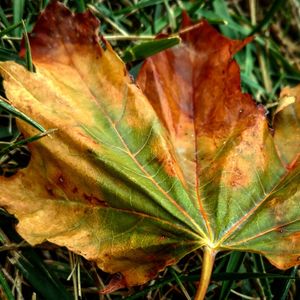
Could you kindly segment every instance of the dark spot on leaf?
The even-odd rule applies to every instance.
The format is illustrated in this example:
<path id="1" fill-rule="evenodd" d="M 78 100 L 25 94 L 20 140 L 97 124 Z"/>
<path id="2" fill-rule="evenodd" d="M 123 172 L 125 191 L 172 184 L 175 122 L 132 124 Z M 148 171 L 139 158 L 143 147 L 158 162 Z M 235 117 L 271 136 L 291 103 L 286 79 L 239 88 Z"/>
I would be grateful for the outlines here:
<path id="1" fill-rule="evenodd" d="M 45 187 L 47 191 L 50 196 L 54 196 L 54 193 L 52 187 L 47 185 L 46 187 Z"/>
<path id="2" fill-rule="evenodd" d="M 63 184 L 64 186 L 65 181 L 63 176 L 61 175 L 59 175 L 57 181 L 58 184 L 62 186 Z"/>
<path id="3" fill-rule="evenodd" d="M 85 193 L 83 193 L 83 195 L 84 199 L 88 201 L 89 203 L 93 205 L 108 206 L 106 202 L 92 195 L 88 195 Z"/>
<path id="4" fill-rule="evenodd" d="M 84 211 L 84 215 L 85 215 L 89 214 L 90 210 L 89 208 L 85 208 Z"/>
<path id="5" fill-rule="evenodd" d="M 279 233 L 284 233 L 285 231 L 283 227 L 280 227 L 275 230 Z"/>
<path id="6" fill-rule="evenodd" d="M 72 190 L 73 193 L 77 193 L 78 192 L 78 188 L 76 187 L 75 186 Z"/>

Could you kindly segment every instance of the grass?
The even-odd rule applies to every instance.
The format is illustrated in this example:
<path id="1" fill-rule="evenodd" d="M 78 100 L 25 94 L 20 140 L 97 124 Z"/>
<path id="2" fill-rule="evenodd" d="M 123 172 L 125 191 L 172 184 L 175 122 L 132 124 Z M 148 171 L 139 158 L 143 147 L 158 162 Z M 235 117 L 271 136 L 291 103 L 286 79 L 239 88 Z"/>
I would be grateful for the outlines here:
<path id="1" fill-rule="evenodd" d="M 89 7 L 101 21 L 101 32 L 112 44 L 119 54 L 127 63 L 131 72 L 135 77 L 144 58 L 178 43 L 178 38 L 169 38 L 158 42 L 153 40 L 157 33 L 176 33 L 180 26 L 182 10 L 186 10 L 190 17 L 195 20 L 205 17 L 218 28 L 223 34 L 232 38 L 243 38 L 255 33 L 255 40 L 235 56 L 241 68 L 242 84 L 244 91 L 251 93 L 256 101 L 266 107 L 271 114 L 276 107 L 278 94 L 283 86 L 295 84 L 300 81 L 299 60 L 300 51 L 295 41 L 299 41 L 300 33 L 300 4 L 295 0 L 276 0 L 265 6 L 268 1 L 226 1 L 222 0 L 206 1 L 132 0 L 110 1 L 75 0 L 63 2 L 75 11 L 82 12 Z M 20 238 L 14 228 L 17 220 L 0 209 L 0 299 L 122 299 L 193 299 L 201 267 L 201 253 L 197 252 L 189 255 L 176 265 L 168 268 L 153 281 L 143 286 L 120 291 L 110 295 L 102 295 L 98 292 L 112 277 L 96 268 L 94 264 L 66 250 L 47 243 L 33 248 Z M 217 256 L 211 283 L 208 290 L 207 299 L 298 299 L 300 294 L 299 273 L 296 267 L 284 272 L 276 269 L 258 254 L 233 252 Z M 14 60 L 33 70 L 29 45 L 26 38 L 40 12 L 49 0 L 34 1 L 22 0 L 11 1 L 1 0 L 0 9 L 0 61 Z M 43 136 L 45 130 L 38 124 L 0 100 L 0 174 L 12 175 L 20 167 L 24 167 L 31 158 L 25 144 Z M 29 140 L 23 140 L 15 125 L 14 117 L 22 118 L 43 132 Z M 18 52 L 22 34 L 28 46 L 25 60 L 18 58 Z M 2 87 L 1 96 L 5 96 Z"/>

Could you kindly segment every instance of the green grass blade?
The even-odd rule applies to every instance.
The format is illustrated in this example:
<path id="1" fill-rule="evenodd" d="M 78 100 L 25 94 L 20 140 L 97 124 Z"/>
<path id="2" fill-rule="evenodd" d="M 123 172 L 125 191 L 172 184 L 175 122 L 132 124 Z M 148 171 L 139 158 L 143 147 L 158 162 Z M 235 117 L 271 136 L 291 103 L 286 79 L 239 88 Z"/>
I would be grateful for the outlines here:
<path id="1" fill-rule="evenodd" d="M 245 256 L 245 253 L 241 252 L 232 252 L 230 255 L 228 263 L 226 267 L 226 272 L 238 272 L 241 266 Z M 219 299 L 222 300 L 223 300 L 227 299 L 230 293 L 230 291 L 234 283 L 235 282 L 231 280 L 227 280 L 223 282 Z"/>
<path id="2" fill-rule="evenodd" d="M 189 7 L 187 7 L 188 5 L 185 6 L 185 8 L 190 16 L 192 16 L 192 17 L 197 14 L 197 11 L 201 9 L 204 6 L 205 2 L 204 0 L 199 0 L 195 2 Z M 190 4 L 189 2 L 188 4 Z"/>
<path id="3" fill-rule="evenodd" d="M 70 294 L 66 290 L 59 280 L 58 280 L 54 274 L 52 274 L 39 257 L 35 251 L 28 249 L 24 249 L 21 254 L 17 254 L 14 259 L 14 262 L 17 267 L 30 284 L 35 288 L 36 292 L 40 295 L 46 300 L 55 300 L 60 299 L 67 300 L 72 299 Z"/>
<path id="4" fill-rule="evenodd" d="M 1 148 L 1 142 L 10 140 L 18 136 L 18 131 L 16 127 L 15 120 L 15 118 L 10 114 L 5 113 L 4 111 L 0 109 L 0 150 Z"/>
<path id="5" fill-rule="evenodd" d="M 0 47 L 0 61 L 5 61 L 10 60 L 15 61 L 25 66 L 25 62 L 24 59 L 20 58 L 17 53 L 8 49 Z"/>
<path id="6" fill-rule="evenodd" d="M 1 108 L 7 112 L 12 114 L 14 116 L 26 122 L 31 125 L 37 129 L 42 132 L 46 132 L 46 129 L 45 129 L 39 124 L 32 119 L 27 116 L 23 113 L 12 106 L 7 102 L 6 102 L 4 98 L 0 96 L 0 108 Z"/>
<path id="7" fill-rule="evenodd" d="M 252 35 L 266 28 L 272 21 L 274 17 L 274 15 L 282 6 L 286 1 L 284 0 L 275 0 L 272 5 L 270 9 L 266 15 L 260 23 L 251 31 L 249 35 Z"/>
<path id="8" fill-rule="evenodd" d="M 117 16 L 123 15 L 129 13 L 130 13 L 135 10 L 140 9 L 147 7 L 156 5 L 164 2 L 164 0 L 147 0 L 145 1 L 139 1 L 135 4 L 125 8 L 119 10 L 114 12 L 114 15 Z"/>
<path id="9" fill-rule="evenodd" d="M 85 11 L 86 9 L 85 1 L 83 0 L 76 0 L 75 2 L 76 4 L 77 12 L 81 13 Z"/>
<path id="10" fill-rule="evenodd" d="M 0 157 L 6 153 L 15 149 L 33 142 L 38 140 L 47 135 L 50 134 L 55 131 L 55 129 L 51 129 L 51 130 L 46 131 L 33 136 L 22 140 L 17 142 L 12 143 L 0 150 Z"/>
<path id="11" fill-rule="evenodd" d="M 30 44 L 28 36 L 26 27 L 24 22 L 22 19 L 22 25 L 24 33 L 25 47 L 26 50 L 25 55 L 25 60 L 27 69 L 31 72 L 34 72 L 34 67 L 33 65 L 31 51 Z"/>
<path id="12" fill-rule="evenodd" d="M 176 273 L 176 271 L 172 268 L 171 267 L 170 271 L 172 275 L 175 279 L 175 280 L 185 296 L 187 300 L 191 300 L 191 298 L 188 293 L 182 282 L 180 278 Z"/>
<path id="13" fill-rule="evenodd" d="M 3 24 L 5 27 L 9 27 L 10 25 L 9 21 L 8 20 L 4 11 L 0 5 L 0 19 Z"/>
<path id="14" fill-rule="evenodd" d="M 0 294 L 4 295 L 5 299 L 8 300 L 15 300 L 15 299 L 13 295 L 5 278 L 3 273 L 2 272 L 0 268 Z"/>
<path id="15" fill-rule="evenodd" d="M 156 32 L 152 32 L 152 28 L 150 27 L 149 27 L 142 33 L 143 35 L 152 34 L 152 33 L 156 34 L 162 31 L 165 27 L 169 26 L 169 20 L 167 16 L 163 16 L 155 20 L 154 21 L 153 28 L 155 28 Z M 173 11 L 174 15 L 176 19 L 182 14 L 182 10 L 178 7 L 175 7 Z"/>
<path id="16" fill-rule="evenodd" d="M 215 13 L 222 19 L 226 21 L 227 25 L 220 25 L 220 30 L 221 28 L 222 33 L 229 37 L 236 39 L 238 39 L 241 37 L 238 30 L 242 31 L 244 30 L 239 27 L 241 27 L 238 23 L 234 22 L 229 12 L 228 8 L 228 4 L 226 1 L 220 0 L 216 0 L 212 3 Z M 231 23 L 231 26 L 227 26 L 230 25 Z"/>
<path id="17" fill-rule="evenodd" d="M 283 284 L 282 293 L 280 297 L 280 300 L 286 300 L 288 295 L 289 290 L 292 283 L 293 279 L 287 279 Z M 291 278 L 292 277 L 296 276 L 297 271 L 298 267 L 299 266 L 295 266 L 294 269 L 293 267 L 290 273 Z"/>
<path id="18" fill-rule="evenodd" d="M 168 38 L 160 39 L 151 41 L 149 42 L 145 42 L 141 44 L 130 47 L 126 49 L 122 58 L 125 62 L 130 62 L 142 59 L 144 59 L 157 53 L 164 50 L 174 46 L 180 43 L 180 38 L 178 37 L 170 37 Z"/>
<path id="19" fill-rule="evenodd" d="M 173 10 L 170 6 L 168 0 L 164 0 L 164 4 L 166 8 L 167 13 L 169 22 L 169 25 L 171 28 L 173 32 L 176 28 L 176 17 Z"/>
<path id="20" fill-rule="evenodd" d="M 13 23 L 15 24 L 21 22 L 22 18 L 23 18 L 24 8 L 25 0 L 14 0 L 13 2 L 12 0 L 13 6 Z M 14 35 L 17 37 L 21 37 L 21 27 L 20 29 L 19 27 L 14 30 Z"/>
<path id="21" fill-rule="evenodd" d="M 266 299 L 272 299 L 273 297 L 271 290 L 270 282 L 269 282 L 268 278 L 263 278 L 259 280 L 261 280 L 261 284 L 266 297 L 268 298 Z M 257 272 L 263 273 L 267 273 L 266 272 L 262 256 L 260 255 L 255 255 L 254 257 L 254 261 Z"/>
<path id="22" fill-rule="evenodd" d="M 8 33 L 16 29 L 17 28 L 22 26 L 22 22 L 23 21 L 19 22 L 10 26 L 7 27 L 1 31 L 0 32 L 0 38 L 2 37 Z"/>

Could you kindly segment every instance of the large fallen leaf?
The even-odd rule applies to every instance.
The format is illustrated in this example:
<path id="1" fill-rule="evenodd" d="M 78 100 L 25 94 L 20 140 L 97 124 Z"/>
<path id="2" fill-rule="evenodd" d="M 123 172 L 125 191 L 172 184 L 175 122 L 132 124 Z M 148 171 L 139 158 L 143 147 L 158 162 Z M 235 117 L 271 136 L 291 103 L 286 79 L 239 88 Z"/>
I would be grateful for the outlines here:
<path id="1" fill-rule="evenodd" d="M 141 284 L 156 276 L 157 272 L 189 253 L 204 246 L 204 257 L 202 283 L 196 297 L 202 299 L 208 283 L 215 253 L 222 250 L 238 250 L 262 253 L 276 266 L 283 269 L 299 264 L 300 251 L 299 168 L 299 118 L 291 123 L 289 109 L 296 110 L 296 101 L 284 102 L 275 117 L 276 134 L 274 139 L 268 127 L 263 108 L 256 106 L 249 96 L 241 93 L 238 65 L 231 58 L 247 41 L 232 41 L 222 36 L 204 21 L 180 34 L 183 42 L 180 46 L 163 52 L 147 60 L 137 81 L 146 95 L 131 81 L 124 65 L 105 40 L 101 49 L 97 36 L 98 22 L 90 13 L 73 15 L 61 4 L 53 1 L 40 17 L 30 39 L 33 60 L 37 73 L 30 73 L 14 62 L 1 63 L 0 68 L 7 96 L 13 105 L 48 129 L 57 127 L 55 133 L 31 145 L 32 159 L 29 167 L 10 178 L 1 178 L 0 204 L 19 219 L 18 231 L 30 244 L 37 244 L 47 240 L 66 247 L 97 263 L 100 268 L 112 273 L 119 272 L 124 276 L 110 288 Z M 20 120 L 19 128 L 27 136 L 35 134 L 35 130 Z M 286 145 L 284 139 L 288 141 L 296 147 Z M 185 26 L 191 25 L 185 18 Z"/>

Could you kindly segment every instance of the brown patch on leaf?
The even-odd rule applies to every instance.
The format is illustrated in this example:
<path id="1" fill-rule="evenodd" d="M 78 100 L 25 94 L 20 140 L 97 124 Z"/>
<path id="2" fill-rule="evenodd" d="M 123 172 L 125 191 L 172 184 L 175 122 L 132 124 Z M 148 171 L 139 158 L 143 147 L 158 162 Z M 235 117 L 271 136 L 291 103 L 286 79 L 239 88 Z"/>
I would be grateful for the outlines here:
<path id="1" fill-rule="evenodd" d="M 51 197 L 55 196 L 54 192 L 53 191 L 53 187 L 49 185 L 45 185 L 47 186 L 45 187 L 47 192 Z"/>
<path id="2" fill-rule="evenodd" d="M 255 104 L 249 95 L 241 92 L 240 70 L 237 64 L 232 58 L 234 54 L 253 38 L 248 38 L 242 41 L 232 40 L 221 35 L 204 20 L 193 25 L 188 16 L 183 17 L 183 28 L 180 36 L 182 40 L 181 45 L 159 53 L 147 59 L 142 68 L 137 80 L 140 87 L 144 91 L 161 120 L 170 133 L 182 166 L 187 181 L 195 182 L 195 169 L 199 171 L 202 165 L 206 165 L 222 145 L 223 141 L 227 138 L 241 121 L 253 114 L 258 113 Z M 186 26 L 190 26 L 189 30 L 185 30 Z M 206 153 L 202 157 L 201 153 Z"/>
<path id="3" fill-rule="evenodd" d="M 93 48 L 98 51 L 97 52 L 98 57 L 102 55 L 102 50 L 99 44 L 98 30 L 99 22 L 97 18 L 88 10 L 84 13 L 73 14 L 70 10 L 61 3 L 57 1 L 52 1 L 40 16 L 33 30 L 29 35 L 31 49 L 31 53 L 35 60 L 44 61 L 48 61 L 55 57 L 55 60 L 64 63 L 72 64 L 72 57 L 68 57 L 68 54 L 72 52 L 75 45 L 80 45 L 84 49 L 85 46 Z M 24 56 L 26 51 L 25 46 L 25 42 L 23 39 L 20 55 Z"/>
<path id="4" fill-rule="evenodd" d="M 58 177 L 57 181 L 56 181 L 59 186 L 64 186 L 66 183 L 65 179 L 61 173 Z"/>
<path id="5" fill-rule="evenodd" d="M 83 198 L 87 201 L 92 205 L 93 205 L 97 206 L 95 205 L 107 206 L 106 202 L 92 195 L 87 195 L 85 192 L 83 195 Z"/>
<path id="6" fill-rule="evenodd" d="M 109 294 L 117 290 L 127 287 L 127 283 L 125 277 L 120 273 L 116 273 L 118 274 L 114 274 L 109 283 L 105 288 L 101 290 L 100 294 Z"/>

